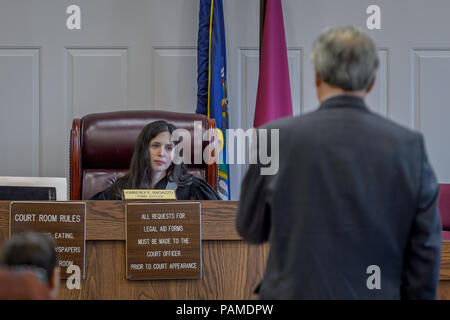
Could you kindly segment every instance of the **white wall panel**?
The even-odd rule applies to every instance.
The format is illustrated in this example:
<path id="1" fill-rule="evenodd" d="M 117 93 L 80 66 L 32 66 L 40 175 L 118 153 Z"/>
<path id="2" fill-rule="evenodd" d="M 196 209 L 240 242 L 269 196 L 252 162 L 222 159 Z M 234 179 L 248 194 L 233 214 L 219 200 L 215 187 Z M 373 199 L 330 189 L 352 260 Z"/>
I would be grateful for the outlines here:
<path id="1" fill-rule="evenodd" d="M 239 100 L 241 104 L 241 119 L 242 126 L 249 128 L 253 126 L 259 73 L 259 49 L 241 48 L 238 66 L 238 72 L 240 75 Z M 303 50 L 300 48 L 290 48 L 288 51 L 288 58 L 291 92 L 293 112 L 296 115 L 301 114 L 303 109 L 302 88 L 302 78 Z"/>
<path id="2" fill-rule="evenodd" d="M 450 183 L 450 149 L 448 145 L 450 134 L 450 109 L 448 99 L 448 93 L 450 89 L 450 83 L 449 79 L 450 71 L 450 48 L 428 48 L 424 49 L 412 49 L 412 93 L 413 97 L 412 114 L 412 121 L 416 130 L 420 130 L 424 135 L 426 139 L 426 146 L 429 153 L 430 160 L 441 183 Z"/>
<path id="3" fill-rule="evenodd" d="M 88 113 L 138 108 L 157 108 L 181 112 L 194 112 L 196 104 L 197 78 L 196 48 L 197 42 L 199 0 L 76 0 L 82 11 L 82 30 L 68 30 L 65 23 L 67 6 L 74 3 L 69 1 L 39 0 L 0 0 L 0 135 L 0 148 L 8 151 L 0 156 L 0 174 L 21 175 L 66 176 L 68 140 L 72 119 Z M 449 44 L 450 40 L 448 12 L 450 8 L 450 1 L 438 0 L 436 5 L 428 5 L 421 0 L 384 1 L 382 7 L 382 29 L 369 31 L 366 27 L 366 9 L 371 1 L 283 0 L 283 10 L 289 61 L 294 114 L 315 110 L 318 105 L 314 84 L 314 73 L 309 57 L 314 39 L 324 28 L 353 24 L 362 28 L 374 39 L 379 50 L 381 63 L 375 88 L 366 99 L 372 110 L 404 125 L 424 132 L 432 160 L 440 182 L 450 182 L 449 156 L 446 151 L 444 138 L 450 135 L 446 128 L 450 115 L 444 107 L 448 89 Z M 259 0 L 224 1 L 224 13 L 226 32 L 230 124 L 232 128 L 252 126 L 256 97 L 259 59 Z M 237 200 L 242 177 L 240 168 L 232 167 L 231 174 L 233 198 Z M 403 13 L 407 2 L 408 14 Z"/>
<path id="4" fill-rule="evenodd" d="M 154 101 L 153 105 L 159 108 L 167 111 L 171 111 L 191 113 L 195 112 L 197 103 L 197 52 L 196 48 L 187 48 L 179 47 L 167 48 L 154 48 Z"/>
<path id="5" fill-rule="evenodd" d="M 371 92 L 367 95 L 366 102 L 369 108 L 373 111 L 389 119 L 389 52 L 388 48 L 379 48 L 378 53 L 380 62 L 378 70 L 376 75 L 376 79 L 375 84 Z"/>
<path id="6" fill-rule="evenodd" d="M 40 48 L 0 48 L 0 148 L 1 152 L 0 161 L 0 175 L 19 176 L 39 176 L 39 141 L 40 93 L 39 81 L 40 77 Z"/>
<path id="7" fill-rule="evenodd" d="M 254 114 L 257 92 L 259 68 L 259 49 L 240 49 L 240 58 L 238 66 L 239 70 L 240 78 L 239 94 L 240 98 L 239 100 L 235 99 L 235 101 L 240 101 L 241 123 L 244 129 L 253 127 Z"/>
<path id="8" fill-rule="evenodd" d="M 74 118 L 81 117 L 89 113 L 115 111 L 126 108 L 127 104 L 128 78 L 127 48 L 66 48 L 66 54 L 67 64 L 66 73 L 66 85 L 68 114 L 69 122 Z"/>

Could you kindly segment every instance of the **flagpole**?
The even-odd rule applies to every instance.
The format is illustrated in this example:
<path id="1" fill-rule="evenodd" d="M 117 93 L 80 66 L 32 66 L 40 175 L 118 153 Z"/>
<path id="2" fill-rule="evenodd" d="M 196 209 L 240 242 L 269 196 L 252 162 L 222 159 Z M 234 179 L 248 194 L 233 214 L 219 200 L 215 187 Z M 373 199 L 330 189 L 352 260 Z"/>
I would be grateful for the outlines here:
<path id="1" fill-rule="evenodd" d="M 266 4 L 266 0 L 260 0 L 260 25 L 259 44 L 259 55 L 261 58 L 261 53 L 263 34 L 264 26 L 265 14 Z"/>

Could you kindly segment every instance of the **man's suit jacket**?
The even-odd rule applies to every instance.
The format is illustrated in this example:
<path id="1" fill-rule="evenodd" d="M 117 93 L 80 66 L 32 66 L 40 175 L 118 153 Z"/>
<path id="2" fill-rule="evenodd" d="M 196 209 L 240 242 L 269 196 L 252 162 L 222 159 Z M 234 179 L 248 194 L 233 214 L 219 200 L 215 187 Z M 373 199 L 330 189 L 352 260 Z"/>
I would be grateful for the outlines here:
<path id="1" fill-rule="evenodd" d="M 280 128 L 279 172 L 271 176 L 260 175 L 261 164 L 251 165 L 242 185 L 237 228 L 242 237 L 252 243 L 270 242 L 270 250 L 263 282 L 260 289 L 260 299 L 436 299 L 440 264 L 441 226 L 437 205 L 438 185 L 427 158 L 422 135 L 400 126 L 369 111 L 362 100 L 352 96 L 343 95 L 330 98 L 323 103 L 317 111 L 298 117 L 286 118 L 267 125 L 268 129 Z"/>

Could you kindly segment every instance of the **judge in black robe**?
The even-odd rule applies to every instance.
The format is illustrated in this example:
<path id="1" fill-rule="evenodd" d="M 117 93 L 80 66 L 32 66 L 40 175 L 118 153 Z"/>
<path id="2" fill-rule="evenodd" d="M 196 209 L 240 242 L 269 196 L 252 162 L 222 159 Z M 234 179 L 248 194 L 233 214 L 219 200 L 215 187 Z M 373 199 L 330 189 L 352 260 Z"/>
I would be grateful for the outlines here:
<path id="1" fill-rule="evenodd" d="M 201 179 L 194 176 L 192 176 L 192 183 L 188 185 L 181 187 L 177 187 L 175 191 L 176 196 L 177 200 L 222 200 L 218 194 L 208 183 Z M 100 192 L 91 197 L 90 200 L 122 200 L 122 197 L 117 194 L 115 194 L 114 189 L 112 184 L 111 186 Z M 167 177 L 165 177 L 156 184 L 155 189 L 166 189 L 168 182 Z"/>
<path id="2" fill-rule="evenodd" d="M 175 126 L 165 121 L 156 121 L 145 126 L 139 134 L 131 161 L 129 171 L 110 186 L 101 192 L 94 195 L 90 200 L 122 200 L 122 191 L 125 189 L 168 189 L 175 190 L 177 200 L 221 200 L 217 192 L 207 183 L 201 179 L 193 176 L 188 173 L 184 163 L 176 164 L 173 160 L 173 153 L 175 144 L 171 138 Z"/>

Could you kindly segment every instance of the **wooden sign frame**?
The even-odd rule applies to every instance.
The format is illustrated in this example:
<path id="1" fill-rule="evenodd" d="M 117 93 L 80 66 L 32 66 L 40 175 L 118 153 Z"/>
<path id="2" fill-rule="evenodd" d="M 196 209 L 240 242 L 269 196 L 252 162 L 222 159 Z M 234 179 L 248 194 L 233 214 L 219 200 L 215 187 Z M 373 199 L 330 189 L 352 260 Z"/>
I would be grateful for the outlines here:
<path id="1" fill-rule="evenodd" d="M 201 202 L 136 203 L 131 202 L 125 204 L 125 227 L 126 249 L 126 279 L 131 280 L 156 280 L 179 279 L 202 279 L 202 249 L 201 226 Z"/>
<path id="2" fill-rule="evenodd" d="M 39 201 L 11 201 L 9 211 L 9 236 L 11 236 L 13 231 L 13 225 L 18 224 L 17 229 L 13 233 L 18 233 L 26 231 L 32 231 L 50 233 L 55 242 L 61 279 L 67 279 L 71 276 L 66 271 L 71 263 L 80 267 L 82 279 L 86 278 L 85 277 L 86 247 L 86 202 L 63 202 L 53 201 L 49 202 Z M 71 260 L 64 260 L 59 258 L 62 257 L 76 257 Z M 13 219 L 13 215 L 20 215 L 17 222 Z M 21 210 L 21 212 L 13 212 L 14 209 Z M 81 230 L 78 229 L 81 223 Z M 79 217 L 80 221 L 71 221 L 78 220 Z M 54 236 L 58 234 L 57 238 Z"/>

